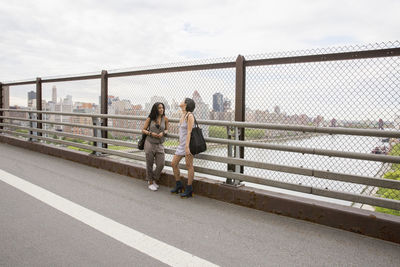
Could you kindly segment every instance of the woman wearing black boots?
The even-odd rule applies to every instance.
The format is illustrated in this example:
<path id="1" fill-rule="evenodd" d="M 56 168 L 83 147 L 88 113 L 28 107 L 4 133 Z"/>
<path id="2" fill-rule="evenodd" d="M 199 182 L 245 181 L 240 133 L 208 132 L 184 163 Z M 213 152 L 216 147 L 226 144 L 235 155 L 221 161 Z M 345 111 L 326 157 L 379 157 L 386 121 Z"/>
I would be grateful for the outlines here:
<path id="1" fill-rule="evenodd" d="M 192 197 L 193 193 L 192 185 L 194 177 L 193 156 L 191 153 L 189 148 L 191 133 L 194 123 L 194 117 L 192 113 L 195 108 L 195 102 L 189 98 L 185 98 L 185 100 L 179 105 L 182 111 L 182 115 L 180 120 L 179 133 L 179 145 L 176 150 L 175 154 L 172 161 L 172 166 L 174 175 L 176 182 L 176 187 L 170 192 L 176 194 L 181 193 L 180 196 L 184 198 Z M 180 176 L 179 163 L 184 156 L 188 173 L 188 183 L 183 193 L 183 185 Z"/>

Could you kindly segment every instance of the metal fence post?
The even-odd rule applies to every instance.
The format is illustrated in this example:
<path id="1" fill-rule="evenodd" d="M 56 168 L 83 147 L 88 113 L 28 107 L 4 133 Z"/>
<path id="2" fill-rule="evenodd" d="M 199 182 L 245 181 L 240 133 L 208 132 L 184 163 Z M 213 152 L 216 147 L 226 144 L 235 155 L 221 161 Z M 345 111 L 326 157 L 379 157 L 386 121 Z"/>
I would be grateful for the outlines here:
<path id="1" fill-rule="evenodd" d="M 37 78 L 36 81 L 36 110 L 38 111 L 42 111 L 42 82 L 41 78 Z M 37 116 L 36 116 L 38 120 L 42 120 L 42 113 L 37 113 Z M 37 123 L 37 127 L 38 129 L 42 129 L 42 123 Z M 36 133 L 40 136 L 42 136 L 42 133 L 40 132 Z"/>
<path id="2" fill-rule="evenodd" d="M 228 144 L 227 147 L 227 156 L 230 157 L 234 157 L 233 150 L 233 146 L 230 144 Z M 227 138 L 228 140 L 232 139 L 232 128 L 231 126 L 227 126 L 226 128 L 227 132 Z M 229 164 L 228 162 L 227 167 L 227 171 L 234 172 L 235 172 L 236 166 L 235 164 Z M 227 178 L 226 181 L 227 184 L 233 184 L 233 179 L 229 178 Z"/>
<path id="3" fill-rule="evenodd" d="M 1 82 L 0 85 L 0 109 L 3 109 L 3 86 Z M 3 111 L 0 110 L 0 116 L 3 116 Z M 0 123 L 3 123 L 3 119 L 1 117 L 0 119 Z M 0 126 L 0 129 L 3 129 L 3 126 Z"/>
<path id="4" fill-rule="evenodd" d="M 236 78 L 235 111 L 235 121 L 239 121 L 244 122 L 245 120 L 245 92 L 246 76 L 245 59 L 243 55 L 238 55 L 236 62 Z M 245 140 L 245 128 L 239 128 L 239 140 Z M 244 159 L 244 147 L 240 145 L 239 150 L 239 157 Z M 240 166 L 240 173 L 244 173 L 244 166 Z"/>
<path id="5" fill-rule="evenodd" d="M 92 117 L 92 125 L 95 126 L 100 126 L 102 121 L 101 118 L 96 117 Z M 103 131 L 104 130 L 94 129 L 93 130 L 93 136 L 96 137 L 100 137 Z M 98 147 L 100 148 L 104 147 L 104 142 L 100 142 L 94 141 L 93 144 L 94 147 Z M 92 150 L 92 154 L 96 155 L 97 156 L 101 156 L 102 154 L 101 152 L 93 151 Z"/>
<path id="6" fill-rule="evenodd" d="M 106 70 L 102 70 L 101 77 L 101 101 L 100 106 L 101 104 L 101 109 L 100 113 L 103 114 L 108 114 L 108 73 Z M 108 138 L 108 131 L 102 129 L 101 133 L 101 137 L 104 138 Z M 101 126 L 106 127 L 108 126 L 108 119 L 103 117 L 102 121 Z M 104 148 L 108 148 L 108 143 L 104 142 L 102 144 L 103 149 Z"/>

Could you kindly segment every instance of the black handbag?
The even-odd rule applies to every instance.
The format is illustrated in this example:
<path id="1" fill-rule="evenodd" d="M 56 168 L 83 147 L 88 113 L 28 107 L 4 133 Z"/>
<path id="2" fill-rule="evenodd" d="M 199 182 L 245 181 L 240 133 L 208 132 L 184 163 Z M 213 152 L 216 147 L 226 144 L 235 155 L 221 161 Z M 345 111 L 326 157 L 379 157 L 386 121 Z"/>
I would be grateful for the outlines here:
<path id="1" fill-rule="evenodd" d="M 195 155 L 200 153 L 206 151 L 207 147 L 206 144 L 202 131 L 202 129 L 198 127 L 198 124 L 195 118 L 194 119 L 195 125 L 192 130 L 191 133 L 191 135 L 189 147 L 191 154 Z"/>
<path id="2" fill-rule="evenodd" d="M 138 149 L 140 150 L 144 150 L 145 141 L 147 136 L 146 134 L 142 134 L 142 136 L 140 140 L 138 142 Z"/>
<path id="3" fill-rule="evenodd" d="M 141 138 L 138 142 L 138 149 L 140 150 L 144 150 L 145 141 L 147 136 L 147 135 L 143 133 Z M 150 127 L 150 123 L 149 126 L 147 129 L 147 131 Z M 151 121 L 150 122 L 151 124 Z"/>

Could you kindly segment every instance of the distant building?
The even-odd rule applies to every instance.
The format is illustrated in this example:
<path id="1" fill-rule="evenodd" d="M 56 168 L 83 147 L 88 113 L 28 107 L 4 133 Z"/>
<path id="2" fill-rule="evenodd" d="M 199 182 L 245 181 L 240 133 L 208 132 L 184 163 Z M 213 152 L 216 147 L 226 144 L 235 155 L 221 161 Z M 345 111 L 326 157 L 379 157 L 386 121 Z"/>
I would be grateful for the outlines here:
<path id="1" fill-rule="evenodd" d="M 223 95 L 220 93 L 215 93 L 213 96 L 213 111 L 216 112 L 223 112 L 224 110 L 224 102 Z"/>
<path id="2" fill-rule="evenodd" d="M 232 111 L 231 106 L 231 100 L 227 99 L 224 99 L 223 107 L 223 111 L 226 112 L 230 112 Z"/>
<path id="3" fill-rule="evenodd" d="M 28 100 L 31 100 L 36 99 L 36 92 L 35 91 L 31 91 L 29 92 L 28 93 Z"/>
<path id="4" fill-rule="evenodd" d="M 55 85 L 52 87 L 52 102 L 55 103 L 57 102 L 57 89 Z"/>
<path id="5" fill-rule="evenodd" d="M 28 100 L 27 104 L 29 108 L 36 108 L 36 93 L 35 91 L 32 91 L 28 92 Z"/>

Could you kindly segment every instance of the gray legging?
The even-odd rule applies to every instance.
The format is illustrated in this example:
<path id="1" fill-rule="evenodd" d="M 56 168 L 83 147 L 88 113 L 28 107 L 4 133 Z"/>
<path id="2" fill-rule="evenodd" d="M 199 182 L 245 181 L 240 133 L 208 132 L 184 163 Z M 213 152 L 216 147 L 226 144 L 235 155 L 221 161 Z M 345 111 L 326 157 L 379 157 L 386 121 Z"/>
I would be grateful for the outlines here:
<path id="1" fill-rule="evenodd" d="M 147 140 L 146 140 L 144 148 L 145 153 L 146 157 L 146 167 L 147 171 L 146 172 L 147 180 L 150 181 L 156 180 L 157 182 L 160 178 L 160 175 L 163 168 L 165 164 L 165 154 L 163 145 L 159 143 L 152 143 Z M 156 167 L 154 171 L 153 172 L 153 167 L 155 161 Z"/>

